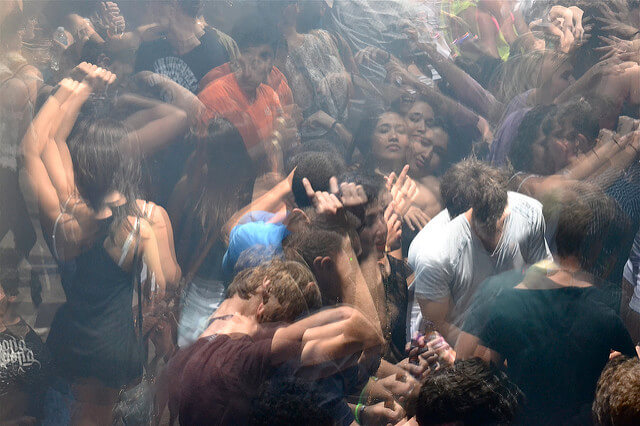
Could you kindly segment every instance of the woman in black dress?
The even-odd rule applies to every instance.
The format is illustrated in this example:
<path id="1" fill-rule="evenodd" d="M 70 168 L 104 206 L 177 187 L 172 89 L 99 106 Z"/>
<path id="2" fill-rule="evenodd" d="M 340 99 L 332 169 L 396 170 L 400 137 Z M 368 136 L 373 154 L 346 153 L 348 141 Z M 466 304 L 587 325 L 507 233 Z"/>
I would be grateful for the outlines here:
<path id="1" fill-rule="evenodd" d="M 112 408 L 121 389 L 136 384 L 142 375 L 143 356 L 135 331 L 132 308 L 133 294 L 133 276 L 139 273 L 137 258 L 146 265 L 148 285 L 143 292 L 150 304 L 159 301 L 170 286 L 179 280 L 180 270 L 175 260 L 170 222 L 162 208 L 136 198 L 133 186 L 134 157 L 123 155 L 121 147 L 131 137 L 121 122 L 85 114 L 80 110 L 93 92 L 101 90 L 115 80 L 115 75 L 89 64 L 80 64 L 79 69 L 87 75 L 81 83 L 65 78 L 57 90 L 44 104 L 24 137 L 22 145 L 28 179 L 39 205 L 41 226 L 60 269 L 61 278 L 67 301 L 58 311 L 53 321 L 47 343 L 53 357 L 56 375 L 46 401 L 58 406 L 53 419 L 50 411 L 45 412 L 46 421 L 79 424 L 89 421 L 110 425 Z"/>

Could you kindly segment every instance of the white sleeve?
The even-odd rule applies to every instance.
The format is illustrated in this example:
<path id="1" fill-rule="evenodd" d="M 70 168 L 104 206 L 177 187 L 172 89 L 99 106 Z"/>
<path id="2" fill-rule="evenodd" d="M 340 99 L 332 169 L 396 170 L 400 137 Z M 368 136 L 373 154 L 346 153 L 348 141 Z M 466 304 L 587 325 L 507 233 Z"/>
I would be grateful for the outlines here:
<path id="1" fill-rule="evenodd" d="M 427 253 L 417 256 L 416 263 L 414 284 L 416 297 L 420 299 L 428 299 L 434 301 L 440 300 L 451 296 L 450 287 L 452 279 L 451 267 L 441 253 Z"/>
<path id="2" fill-rule="evenodd" d="M 552 260 L 552 256 L 545 238 L 546 227 L 543 215 L 541 209 L 534 209 L 535 214 L 527 241 L 523 246 L 523 250 L 522 254 L 525 262 L 528 264 L 533 264 L 543 260 Z"/>

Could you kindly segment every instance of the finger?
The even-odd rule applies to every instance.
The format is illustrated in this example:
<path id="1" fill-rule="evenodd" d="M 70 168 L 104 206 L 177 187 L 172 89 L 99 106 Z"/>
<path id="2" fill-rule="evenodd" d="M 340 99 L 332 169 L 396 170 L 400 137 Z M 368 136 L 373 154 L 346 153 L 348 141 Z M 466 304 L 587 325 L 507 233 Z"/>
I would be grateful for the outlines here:
<path id="1" fill-rule="evenodd" d="M 396 179 L 396 175 L 395 172 L 391 172 L 387 178 L 387 189 L 390 190 L 393 186 L 394 180 Z"/>
<path id="2" fill-rule="evenodd" d="M 399 189 L 403 187 L 406 181 L 407 175 L 409 169 L 409 165 L 405 165 L 402 170 L 395 185 L 393 185 Z"/>
<path id="3" fill-rule="evenodd" d="M 337 197 L 333 194 L 328 194 L 328 199 L 332 206 L 334 208 L 337 210 L 343 207 L 343 205 Z"/>
<path id="4" fill-rule="evenodd" d="M 407 224 L 412 231 L 415 231 L 416 229 L 413 222 L 411 217 L 410 216 L 405 218 Z"/>
<path id="5" fill-rule="evenodd" d="M 338 181 L 336 177 L 334 176 L 333 175 L 330 179 L 329 184 L 330 192 L 333 194 L 338 194 L 339 192 Z"/>
<path id="6" fill-rule="evenodd" d="M 315 198 L 315 192 L 312 187 L 310 182 L 307 178 L 303 178 L 302 183 L 306 193 L 309 199 L 312 200 Z"/>
<path id="7" fill-rule="evenodd" d="M 430 217 L 423 212 L 422 211 L 421 222 L 422 227 L 426 226 L 430 219 Z"/>
<path id="8" fill-rule="evenodd" d="M 383 215 L 385 222 L 388 222 L 390 217 L 391 217 L 393 210 L 394 212 L 393 204 L 395 203 L 391 202 L 387 207 L 384 212 Z"/>
<path id="9" fill-rule="evenodd" d="M 398 215 L 394 212 L 391 216 L 389 220 L 389 222 L 393 224 L 394 223 L 398 220 Z"/>

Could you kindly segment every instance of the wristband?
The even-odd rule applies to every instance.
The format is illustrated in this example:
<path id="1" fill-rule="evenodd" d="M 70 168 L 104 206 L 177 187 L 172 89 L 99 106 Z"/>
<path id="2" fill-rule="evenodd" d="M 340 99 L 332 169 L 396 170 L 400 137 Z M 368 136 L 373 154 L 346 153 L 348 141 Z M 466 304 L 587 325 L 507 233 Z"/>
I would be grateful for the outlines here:
<path id="1" fill-rule="evenodd" d="M 330 131 L 331 131 L 335 133 L 336 126 L 339 124 L 340 124 L 338 120 L 335 120 L 332 125 L 331 124 Z"/>
<path id="2" fill-rule="evenodd" d="M 359 402 L 356 406 L 354 415 L 355 417 L 355 421 L 360 425 L 362 425 L 361 420 L 359 414 L 360 416 L 361 411 L 364 411 L 364 404 L 360 403 Z"/>

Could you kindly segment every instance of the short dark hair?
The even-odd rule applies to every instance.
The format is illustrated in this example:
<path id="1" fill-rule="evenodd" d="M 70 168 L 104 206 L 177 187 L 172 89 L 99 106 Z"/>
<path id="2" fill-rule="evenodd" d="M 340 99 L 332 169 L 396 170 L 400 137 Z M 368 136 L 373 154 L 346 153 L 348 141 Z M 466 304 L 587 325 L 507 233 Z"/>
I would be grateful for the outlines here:
<path id="1" fill-rule="evenodd" d="M 458 360 L 453 365 L 445 367 L 428 376 L 422 385 L 418 398 L 416 410 L 416 419 L 421 426 L 439 425 L 445 423 L 460 423 L 464 425 L 492 425 L 511 424 L 515 418 L 518 410 L 524 399 L 524 395 L 518 387 L 508 379 L 506 375 L 495 367 L 487 364 L 478 358 L 466 360 Z"/>
<path id="2" fill-rule="evenodd" d="M 572 129 L 568 137 L 573 138 L 579 134 L 583 135 L 590 141 L 594 141 L 597 137 L 600 131 L 599 114 L 594 101 L 589 101 L 583 98 L 581 98 L 559 105 L 557 111 L 557 120 L 563 127 Z M 605 102 L 601 102 L 604 108 Z"/>
<path id="3" fill-rule="evenodd" d="M 601 426 L 630 426 L 640 424 L 640 360 L 636 357 L 630 358 L 623 356 L 617 356 L 607 363 L 598 381 L 595 397 L 592 407 L 592 411 L 594 424 Z"/>
<path id="4" fill-rule="evenodd" d="M 478 167 L 484 167 L 483 172 L 492 175 L 494 179 L 504 179 L 504 176 L 499 176 L 499 174 L 505 174 L 501 170 L 487 166 L 486 164 L 472 158 L 468 158 L 453 165 L 446 172 L 441 179 L 440 190 L 443 202 L 449 213 L 451 218 L 454 218 L 470 209 L 472 205 L 473 198 L 476 194 L 475 187 L 472 183 L 472 179 L 477 175 L 476 171 Z"/>
<path id="5" fill-rule="evenodd" d="M 314 260 L 318 257 L 334 257 L 342 248 L 344 235 L 334 230 L 324 229 L 317 226 L 310 226 L 287 237 L 284 243 L 284 251 L 286 259 L 302 261 L 312 270 Z"/>
<path id="6" fill-rule="evenodd" d="M 473 207 L 474 210 L 474 220 L 478 223 L 489 228 L 501 217 L 507 202 L 506 175 L 503 171 L 473 157 L 469 157 L 453 165 L 443 176 L 440 189 L 443 201 L 452 219 Z"/>
<path id="7" fill-rule="evenodd" d="M 297 205 L 301 208 L 310 206 L 311 202 L 307 196 L 306 191 L 302 183 L 302 178 L 307 178 L 315 191 L 329 191 L 329 179 L 334 176 L 338 177 L 345 170 L 345 165 L 340 156 L 335 153 L 327 152 L 309 152 L 301 154 L 297 159 L 297 164 L 292 164 L 296 169 L 294 173 L 292 184 L 292 191 Z"/>
<path id="8" fill-rule="evenodd" d="M 312 382 L 288 374 L 283 376 L 275 376 L 265 382 L 260 386 L 258 394 L 252 403 L 253 413 L 252 426 L 277 426 L 300 425 L 321 426 L 333 424 L 333 419 L 329 407 L 321 403 L 330 400 L 331 396 L 326 394 L 319 386 Z"/>
<path id="9" fill-rule="evenodd" d="M 237 45 L 240 51 L 253 47 L 268 45 L 275 49 L 280 36 L 276 26 L 266 18 L 255 12 L 249 14 L 235 23 L 230 33 Z"/>
<path id="10" fill-rule="evenodd" d="M 204 0 L 176 0 L 177 4 L 182 11 L 188 16 L 194 18 L 198 17 L 202 9 L 204 4 Z"/>
<path id="11" fill-rule="evenodd" d="M 569 256 L 575 256 L 580 259 L 580 253 L 583 242 L 586 237 L 590 225 L 593 220 L 593 212 L 590 208 L 586 200 L 578 195 L 575 190 L 568 189 L 562 196 L 563 199 L 558 202 L 557 221 L 557 226 L 555 239 L 558 256 L 565 258 Z M 545 211 L 549 211 L 553 203 L 545 203 Z"/>

